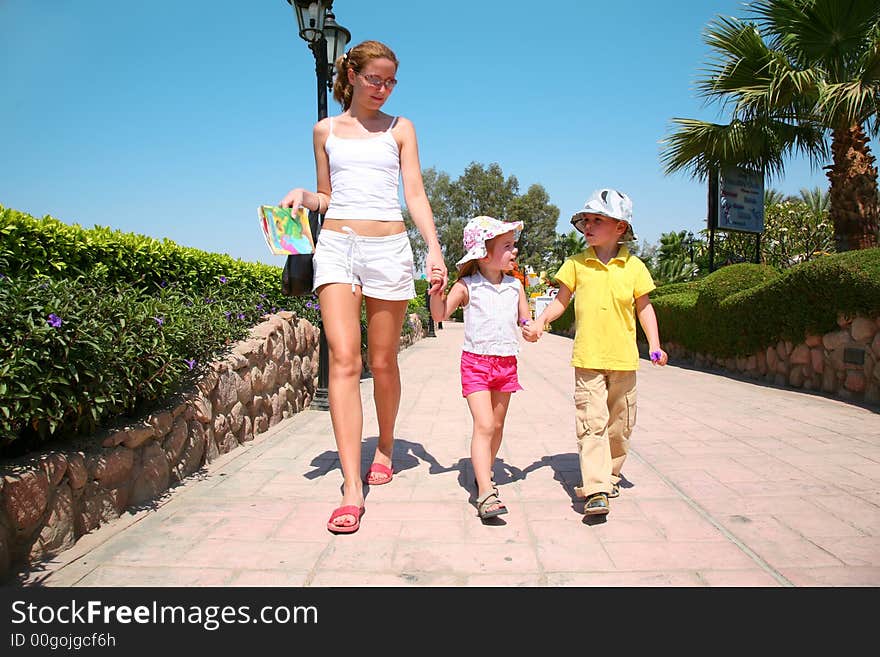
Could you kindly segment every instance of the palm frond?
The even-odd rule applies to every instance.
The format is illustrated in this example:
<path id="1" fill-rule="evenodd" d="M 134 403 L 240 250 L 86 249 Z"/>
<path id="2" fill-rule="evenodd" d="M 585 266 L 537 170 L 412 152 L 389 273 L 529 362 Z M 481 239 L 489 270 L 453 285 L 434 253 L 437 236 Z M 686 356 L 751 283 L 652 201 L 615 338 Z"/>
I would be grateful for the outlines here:
<path id="1" fill-rule="evenodd" d="M 680 171 L 685 171 L 698 180 L 706 180 L 709 173 L 724 166 L 733 165 L 764 173 L 770 179 L 782 175 L 784 167 L 784 157 L 792 153 L 804 153 L 818 161 L 828 156 L 824 129 L 811 124 L 790 124 L 775 120 L 757 119 L 753 121 L 734 120 L 729 124 L 717 124 L 693 119 L 677 118 L 672 122 L 679 127 L 662 141 L 660 158 L 666 175 Z"/>
<path id="2" fill-rule="evenodd" d="M 827 116 L 831 125 L 837 127 L 843 127 L 862 124 L 877 114 L 880 107 L 880 84 L 864 85 L 860 79 L 855 81 L 820 85 L 819 92 L 818 111 Z"/>

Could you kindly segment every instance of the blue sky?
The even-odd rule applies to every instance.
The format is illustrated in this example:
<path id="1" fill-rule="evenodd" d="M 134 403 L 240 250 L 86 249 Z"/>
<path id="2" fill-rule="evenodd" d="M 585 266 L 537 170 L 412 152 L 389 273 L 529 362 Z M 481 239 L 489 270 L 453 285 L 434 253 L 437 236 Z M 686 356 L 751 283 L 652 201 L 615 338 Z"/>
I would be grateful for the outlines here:
<path id="1" fill-rule="evenodd" d="M 0 204 L 38 216 L 49 214 L 68 223 L 109 226 L 247 260 L 281 265 L 284 257 L 270 256 L 259 230 L 256 206 L 279 201 L 290 187 L 316 185 L 310 132 L 317 115 L 314 58 L 297 34 L 295 16 L 286 0 L 161 0 L 128 4 L 107 0 L 0 0 Z M 352 43 L 375 38 L 392 46 L 401 62 L 398 86 L 383 109 L 410 118 L 417 128 L 422 168 L 435 167 L 456 179 L 470 162 L 498 163 L 506 175 L 516 175 L 523 193 L 533 182 L 542 184 L 561 211 L 559 231 L 568 230 L 568 218 L 595 188 L 613 185 L 633 197 L 635 229 L 642 241 L 656 242 L 663 231 L 703 228 L 706 214 L 706 187 L 682 174 L 663 176 L 658 146 L 675 116 L 724 121 L 726 116 L 694 96 L 694 82 L 708 55 L 700 35 L 715 15 L 744 15 L 741 2 L 696 0 L 606 2 L 563 0 L 543 5 L 516 0 L 417 2 L 402 0 L 335 0 L 336 20 L 352 32 Z M 807 161 L 793 161 L 774 187 L 793 194 L 803 187 L 827 186 L 823 171 L 812 171 Z M 341 111 L 331 98 L 330 114 Z"/>

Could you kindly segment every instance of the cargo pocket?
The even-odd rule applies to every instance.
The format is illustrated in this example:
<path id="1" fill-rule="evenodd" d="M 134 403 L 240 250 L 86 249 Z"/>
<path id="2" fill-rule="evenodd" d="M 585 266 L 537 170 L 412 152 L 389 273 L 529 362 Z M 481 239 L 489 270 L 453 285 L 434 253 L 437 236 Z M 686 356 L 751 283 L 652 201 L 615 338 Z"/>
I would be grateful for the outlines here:
<path id="1" fill-rule="evenodd" d="M 626 427 L 628 435 L 636 424 L 637 414 L 637 399 L 636 390 L 633 389 L 625 394 L 625 398 L 627 410 L 627 422 Z"/>
<path id="2" fill-rule="evenodd" d="M 576 434 L 578 439 L 589 436 L 595 432 L 595 427 L 590 427 L 590 393 L 587 391 L 580 391 L 575 393 L 574 398 L 575 406 Z"/>

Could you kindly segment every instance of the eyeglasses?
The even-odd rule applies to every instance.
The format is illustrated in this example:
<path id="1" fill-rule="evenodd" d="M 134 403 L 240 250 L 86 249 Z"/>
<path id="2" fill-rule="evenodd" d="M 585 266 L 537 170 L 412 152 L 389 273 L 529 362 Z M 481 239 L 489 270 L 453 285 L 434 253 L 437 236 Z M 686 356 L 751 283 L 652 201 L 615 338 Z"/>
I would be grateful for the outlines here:
<path id="1" fill-rule="evenodd" d="M 367 84 L 377 89 L 384 87 L 389 90 L 392 90 L 398 82 L 396 79 L 392 78 L 384 80 L 380 77 L 375 75 L 365 75 L 359 73 Z"/>

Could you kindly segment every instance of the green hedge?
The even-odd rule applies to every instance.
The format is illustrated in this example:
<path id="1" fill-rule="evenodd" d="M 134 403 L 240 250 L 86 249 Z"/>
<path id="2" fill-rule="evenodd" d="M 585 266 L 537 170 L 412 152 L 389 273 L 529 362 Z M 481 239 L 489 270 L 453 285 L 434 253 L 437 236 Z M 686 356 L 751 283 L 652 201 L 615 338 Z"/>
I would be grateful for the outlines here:
<path id="1" fill-rule="evenodd" d="M 53 278 L 97 277 L 115 282 L 128 283 L 148 289 L 157 289 L 174 282 L 186 289 L 197 290 L 209 288 L 223 278 L 239 288 L 254 292 L 272 294 L 280 302 L 281 267 L 243 261 L 224 254 L 210 253 L 179 245 L 168 239 L 160 240 L 98 226 L 87 230 L 78 225 L 69 225 L 48 216 L 41 219 L 0 206 L 0 271 L 6 275 L 31 277 L 41 275 Z"/>
<path id="2" fill-rule="evenodd" d="M 741 264 L 725 267 L 695 284 L 678 287 L 666 294 L 662 287 L 652 297 L 662 341 L 675 342 L 692 351 L 708 353 L 720 357 L 750 355 L 781 340 L 802 341 L 807 333 L 819 334 L 835 329 L 838 314 L 880 316 L 880 248 L 831 255 L 800 264 L 778 274 L 770 268 L 758 265 Z"/>
<path id="3" fill-rule="evenodd" d="M 570 302 L 564 311 L 551 325 L 551 331 L 555 333 L 567 333 L 571 328 L 574 322 L 575 317 L 574 312 L 574 301 L 573 296 Z"/>

